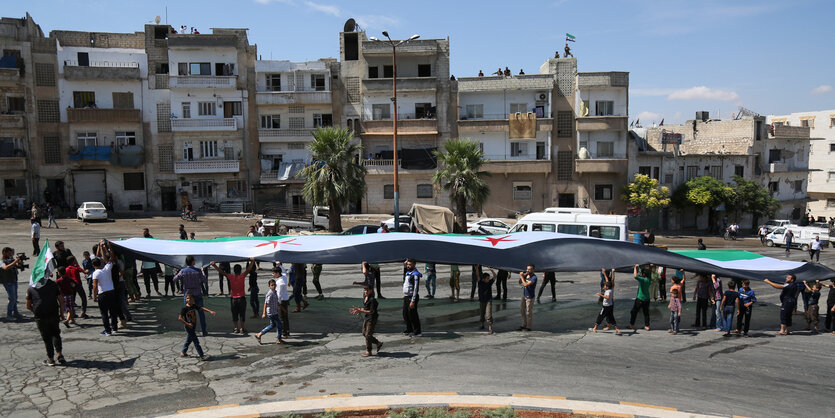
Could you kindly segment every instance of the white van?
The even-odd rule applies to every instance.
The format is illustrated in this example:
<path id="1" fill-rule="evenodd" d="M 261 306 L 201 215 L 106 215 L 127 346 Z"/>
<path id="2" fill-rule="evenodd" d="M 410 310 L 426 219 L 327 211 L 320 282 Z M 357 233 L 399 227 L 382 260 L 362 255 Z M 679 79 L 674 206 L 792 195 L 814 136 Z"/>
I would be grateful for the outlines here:
<path id="1" fill-rule="evenodd" d="M 626 241 L 628 236 L 626 215 L 608 215 L 584 213 L 531 213 L 521 218 L 510 231 L 510 233 L 529 231 L 545 231 L 617 240 Z"/>
<path id="2" fill-rule="evenodd" d="M 799 248 L 803 251 L 808 251 L 811 242 L 817 236 L 819 236 L 823 247 L 828 247 L 829 243 L 829 235 L 828 230 L 822 228 L 812 227 L 803 227 L 791 225 L 776 228 L 766 236 L 766 245 L 770 247 L 785 245 L 785 235 L 788 230 L 792 231 L 794 235 L 791 246 L 794 248 Z"/>
<path id="3" fill-rule="evenodd" d="M 572 214 L 591 214 L 591 209 L 587 208 L 579 208 L 557 207 L 545 208 L 544 213 Z"/>

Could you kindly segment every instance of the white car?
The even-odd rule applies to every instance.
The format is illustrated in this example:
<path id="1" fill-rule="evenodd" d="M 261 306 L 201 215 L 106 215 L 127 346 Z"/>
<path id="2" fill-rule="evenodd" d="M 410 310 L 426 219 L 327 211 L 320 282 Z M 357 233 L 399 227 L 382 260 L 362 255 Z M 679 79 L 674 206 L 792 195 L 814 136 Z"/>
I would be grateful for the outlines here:
<path id="1" fill-rule="evenodd" d="M 403 230 L 405 224 L 405 229 L 408 233 L 408 229 L 411 222 L 411 217 L 407 215 L 399 215 L 399 222 L 401 230 Z M 390 230 L 394 232 L 394 217 L 381 222 L 381 226 L 383 224 L 387 225 Z"/>
<path id="2" fill-rule="evenodd" d="M 77 210 L 77 218 L 84 221 L 93 220 L 107 220 L 108 218 L 106 207 L 102 203 L 98 202 L 84 202 Z"/>
<path id="3" fill-rule="evenodd" d="M 489 218 L 485 218 L 472 223 L 468 222 L 467 225 L 467 232 L 471 233 L 482 230 L 490 234 L 506 234 L 510 229 L 510 225 L 498 219 Z"/>
<path id="4" fill-rule="evenodd" d="M 782 219 L 784 220 L 770 220 L 765 223 L 766 228 L 768 232 L 770 232 L 777 228 L 779 228 L 785 226 L 790 225 L 793 223 L 789 220 Z"/>

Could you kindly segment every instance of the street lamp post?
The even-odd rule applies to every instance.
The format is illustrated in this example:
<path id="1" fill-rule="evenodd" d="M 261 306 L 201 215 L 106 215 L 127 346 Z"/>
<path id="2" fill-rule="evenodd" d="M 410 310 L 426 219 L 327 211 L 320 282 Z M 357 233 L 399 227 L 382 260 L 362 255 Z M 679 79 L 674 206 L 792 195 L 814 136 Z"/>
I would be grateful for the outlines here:
<path id="1" fill-rule="evenodd" d="M 397 128 L 398 113 L 397 102 L 397 78 L 396 55 L 396 47 L 419 38 L 417 34 L 413 35 L 408 39 L 397 42 L 391 39 L 387 31 L 381 33 L 387 38 L 388 42 L 392 47 L 392 72 L 393 84 L 392 91 L 393 95 L 392 99 L 393 105 L 393 130 L 392 134 L 393 138 L 393 170 L 394 182 L 393 186 L 394 210 L 394 225 L 395 231 L 399 231 L 399 191 L 398 170 L 399 166 L 398 157 Z M 373 41 L 381 41 L 375 37 L 368 38 Z"/>

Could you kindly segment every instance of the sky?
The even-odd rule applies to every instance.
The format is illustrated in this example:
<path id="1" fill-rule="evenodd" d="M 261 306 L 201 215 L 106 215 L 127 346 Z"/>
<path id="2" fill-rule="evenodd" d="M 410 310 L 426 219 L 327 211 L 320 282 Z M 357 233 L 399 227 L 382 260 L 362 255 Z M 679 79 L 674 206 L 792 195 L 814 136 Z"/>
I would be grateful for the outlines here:
<path id="1" fill-rule="evenodd" d="M 629 117 L 645 126 L 664 120 L 666 125 L 694 118 L 696 111 L 708 110 L 712 117 L 730 118 L 740 105 L 763 115 L 816 110 L 835 109 L 835 24 L 835 0 L 756 1 L 600 0 L 563 0 L 515 2 L 454 0 L 393 1 L 281 0 L 168 0 L 34 0 L 13 2 L 5 0 L 0 14 L 7 17 L 23 17 L 28 11 L 46 34 L 53 29 L 107 32 L 139 32 L 158 15 L 177 29 L 184 24 L 209 34 L 212 27 L 249 28 L 249 42 L 257 45 L 261 59 L 302 61 L 339 56 L 339 34 L 347 18 L 354 18 L 371 37 L 386 29 L 393 38 L 405 38 L 417 33 L 423 38 L 450 38 L 450 72 L 458 77 L 476 75 L 480 69 L 486 73 L 507 66 L 515 73 L 522 69 L 529 74 L 538 72 L 540 65 L 556 51 L 563 51 L 566 32 L 577 37 L 571 46 L 581 72 L 606 71 L 630 72 Z"/>

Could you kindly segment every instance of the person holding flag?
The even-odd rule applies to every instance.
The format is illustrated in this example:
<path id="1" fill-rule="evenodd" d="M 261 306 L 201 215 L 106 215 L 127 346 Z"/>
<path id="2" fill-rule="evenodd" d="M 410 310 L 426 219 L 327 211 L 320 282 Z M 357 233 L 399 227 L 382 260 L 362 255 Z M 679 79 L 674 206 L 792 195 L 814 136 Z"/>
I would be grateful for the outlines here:
<path id="1" fill-rule="evenodd" d="M 566 58 L 570 56 L 573 57 L 573 55 L 571 52 L 571 48 L 568 46 L 568 42 L 576 42 L 576 37 L 570 34 L 571 33 L 566 33 L 566 41 L 565 46 L 564 53 L 563 57 Z"/>
<path id="2" fill-rule="evenodd" d="M 94 302 L 98 302 L 104 327 L 104 331 L 99 334 L 103 336 L 110 336 L 118 330 L 118 319 L 120 304 L 118 297 L 115 290 L 113 278 L 113 267 L 117 260 L 116 254 L 112 249 L 109 242 L 101 240 L 97 247 L 97 258 L 93 259 L 92 263 L 95 270 L 93 273 L 93 286 L 95 289 Z M 105 265 L 102 260 L 108 260 Z"/>
<path id="3" fill-rule="evenodd" d="M 62 364 L 66 363 L 62 351 L 62 344 L 59 323 L 61 314 L 64 310 L 64 301 L 60 294 L 58 286 L 55 282 L 49 279 L 51 273 L 55 268 L 55 261 L 47 240 L 46 240 L 33 267 L 27 291 L 26 306 L 34 315 L 38 329 L 44 342 L 47 353 L 47 359 L 42 363 L 47 366 L 55 366 L 55 354 L 58 353 L 57 361 Z M 12 249 L 4 248 L 3 255 L 5 260 L 7 252 L 13 253 Z"/>

